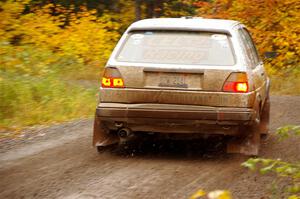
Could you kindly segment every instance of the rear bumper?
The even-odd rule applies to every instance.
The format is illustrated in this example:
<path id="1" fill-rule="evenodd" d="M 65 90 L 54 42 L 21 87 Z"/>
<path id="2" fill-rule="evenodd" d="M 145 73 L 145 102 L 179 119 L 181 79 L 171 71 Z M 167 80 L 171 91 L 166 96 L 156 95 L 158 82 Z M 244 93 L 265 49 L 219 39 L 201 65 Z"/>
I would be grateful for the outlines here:
<path id="1" fill-rule="evenodd" d="M 134 131 L 139 131 L 170 132 L 197 133 L 201 129 L 208 130 L 213 133 L 212 129 L 216 130 L 220 129 L 231 128 L 230 126 L 247 125 L 251 124 L 255 115 L 254 109 L 244 108 L 214 107 L 202 106 L 184 105 L 162 104 L 133 104 L 111 103 L 102 103 L 97 107 L 96 116 L 105 124 L 108 129 L 114 130 L 118 129 L 118 123 L 130 128 Z"/>
<path id="2" fill-rule="evenodd" d="M 197 106 L 185 105 L 156 104 L 132 104 L 110 103 L 101 103 L 97 108 L 97 117 L 118 118 L 136 118 L 171 119 L 196 120 L 212 120 L 217 122 L 234 121 L 249 121 L 253 119 L 254 110 L 247 108 L 240 108 L 218 107 Z"/>
<path id="3" fill-rule="evenodd" d="M 245 107 L 249 108 L 253 107 L 256 98 L 256 94 L 254 91 L 247 93 L 235 93 L 225 92 L 203 91 L 176 90 L 147 89 L 140 89 L 124 88 L 120 89 L 116 88 L 100 88 L 100 102 L 110 102 L 124 104 L 174 104 L 186 106 L 187 105 L 199 106 L 218 107 L 232 107 L 233 105 L 237 107 Z"/>

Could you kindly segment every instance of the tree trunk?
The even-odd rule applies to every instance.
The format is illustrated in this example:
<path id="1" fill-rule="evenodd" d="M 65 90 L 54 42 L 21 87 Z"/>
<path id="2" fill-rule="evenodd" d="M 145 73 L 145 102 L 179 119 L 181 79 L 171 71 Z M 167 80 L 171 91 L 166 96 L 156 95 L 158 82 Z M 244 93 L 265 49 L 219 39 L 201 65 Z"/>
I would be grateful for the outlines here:
<path id="1" fill-rule="evenodd" d="M 147 2 L 146 0 L 146 17 L 149 18 L 153 18 L 154 16 L 154 2 L 152 0 L 148 0 Z"/>
<path id="2" fill-rule="evenodd" d="M 163 0 L 157 0 L 155 1 L 154 10 L 154 17 L 158 18 L 162 16 L 163 12 Z"/>
<path id="3" fill-rule="evenodd" d="M 141 19 L 141 0 L 135 0 L 135 21 L 137 21 Z"/>

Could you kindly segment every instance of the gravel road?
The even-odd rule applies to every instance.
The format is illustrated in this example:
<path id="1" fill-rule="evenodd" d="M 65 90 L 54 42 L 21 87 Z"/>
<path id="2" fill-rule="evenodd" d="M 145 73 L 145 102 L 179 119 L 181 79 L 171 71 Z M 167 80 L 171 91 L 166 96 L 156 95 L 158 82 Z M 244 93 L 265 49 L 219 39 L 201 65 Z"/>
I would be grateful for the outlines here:
<path id="1" fill-rule="evenodd" d="M 224 153 L 222 149 L 214 150 L 204 147 L 202 143 L 197 143 L 189 141 L 163 142 L 148 141 L 141 145 L 133 144 L 106 151 L 100 154 L 91 146 L 92 136 L 92 120 L 80 120 L 33 131 L 31 135 L 25 136 L 21 139 L 12 141 L 4 140 L 0 141 L 0 198 L 108 198 L 156 198 L 187 198 L 200 188 L 205 190 L 228 189 L 233 193 L 234 198 L 243 199 L 252 199 L 267 198 L 269 193 L 272 181 L 272 175 L 262 176 L 239 166 L 247 157 L 240 155 L 229 155 Z M 271 96 L 271 131 L 274 132 L 277 127 L 287 124 L 300 124 L 300 96 Z M 271 134 L 267 139 L 263 140 L 260 157 L 280 158 L 290 161 L 300 160 L 300 137 L 291 137 L 282 141 L 278 141 L 277 137 Z"/>

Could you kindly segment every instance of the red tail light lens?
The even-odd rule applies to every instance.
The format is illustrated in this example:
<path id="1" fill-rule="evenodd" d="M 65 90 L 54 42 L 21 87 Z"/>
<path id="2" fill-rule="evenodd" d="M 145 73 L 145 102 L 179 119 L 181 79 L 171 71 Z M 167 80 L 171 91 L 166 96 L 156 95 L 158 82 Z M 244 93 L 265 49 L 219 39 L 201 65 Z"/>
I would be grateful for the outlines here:
<path id="1" fill-rule="evenodd" d="M 106 67 L 103 75 L 102 82 L 101 84 L 103 88 L 123 88 L 125 87 L 124 82 L 118 69 L 116 68 L 108 67 L 107 69 Z"/>
<path id="2" fill-rule="evenodd" d="M 223 86 L 223 91 L 228 92 L 236 92 L 245 93 L 249 91 L 249 89 L 247 77 L 246 73 L 231 73 L 225 82 Z"/>

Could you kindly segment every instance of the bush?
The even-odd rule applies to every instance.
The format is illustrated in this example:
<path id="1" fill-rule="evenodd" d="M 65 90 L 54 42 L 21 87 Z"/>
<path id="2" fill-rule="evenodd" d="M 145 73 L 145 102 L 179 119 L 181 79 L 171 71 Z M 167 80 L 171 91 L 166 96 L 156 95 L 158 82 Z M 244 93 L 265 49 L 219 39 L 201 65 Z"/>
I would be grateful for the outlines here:
<path id="1" fill-rule="evenodd" d="M 120 36 L 118 32 L 119 24 L 113 21 L 110 15 L 104 14 L 98 18 L 95 10 L 88 10 L 84 7 L 75 12 L 73 7 L 67 9 L 58 5 L 48 4 L 40 8 L 32 6 L 28 12 L 24 13 L 28 1 L 15 1 L 9 0 L 4 2 L 0 2 L 0 18 L 6 20 L 1 20 L 0 27 L 0 42 L 9 42 L 15 46 L 20 45 L 32 45 L 44 49 L 49 50 L 60 56 L 73 56 L 80 62 L 91 65 L 96 64 L 98 67 L 103 65 L 109 56 L 112 49 Z"/>

